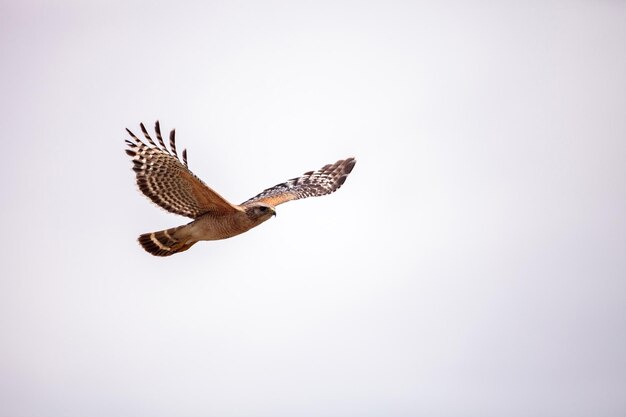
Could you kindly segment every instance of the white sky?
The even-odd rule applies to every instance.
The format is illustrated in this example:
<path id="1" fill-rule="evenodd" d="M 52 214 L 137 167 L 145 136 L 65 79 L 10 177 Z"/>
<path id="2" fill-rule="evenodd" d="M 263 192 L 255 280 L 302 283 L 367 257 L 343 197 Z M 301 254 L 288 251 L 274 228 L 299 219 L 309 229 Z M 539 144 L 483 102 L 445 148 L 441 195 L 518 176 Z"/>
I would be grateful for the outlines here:
<path id="1" fill-rule="evenodd" d="M 24 416 L 621 416 L 626 413 L 626 3 L 622 1 L 550 2 L 312 2 L 34 2 L 14 0 L 0 4 L 0 127 L 5 155 L 0 171 L 3 240 L 0 262 L 0 415 Z M 347 156 L 357 156 L 358 164 L 342 189 L 334 195 L 281 205 L 276 218 L 233 240 L 199 243 L 186 253 L 163 259 L 148 256 L 135 241 L 140 233 L 176 226 L 188 220 L 159 210 L 136 190 L 131 165 L 124 152 L 125 127 L 138 131 L 139 121 L 151 126 L 158 117 L 164 129 L 176 128 L 179 148 L 188 148 L 190 168 L 220 193 L 238 203 L 274 184 Z"/>

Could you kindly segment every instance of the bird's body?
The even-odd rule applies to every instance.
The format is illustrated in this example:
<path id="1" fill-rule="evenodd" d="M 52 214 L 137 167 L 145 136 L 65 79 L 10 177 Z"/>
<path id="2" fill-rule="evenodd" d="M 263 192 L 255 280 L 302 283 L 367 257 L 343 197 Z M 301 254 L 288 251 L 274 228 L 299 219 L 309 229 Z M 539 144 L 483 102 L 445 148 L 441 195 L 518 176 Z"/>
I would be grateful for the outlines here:
<path id="1" fill-rule="evenodd" d="M 269 210 L 263 215 L 250 216 L 245 210 L 240 210 L 231 214 L 220 214 L 206 213 L 195 220 L 185 225 L 157 232 L 143 234 L 138 238 L 144 248 L 150 248 L 149 252 L 158 255 L 167 255 L 186 250 L 198 241 L 220 240 L 236 236 L 249 230 L 267 220 L 275 213 Z"/>
<path id="2" fill-rule="evenodd" d="M 259 225 L 275 215 L 275 206 L 291 200 L 328 194 L 338 189 L 344 182 L 356 162 L 353 158 L 338 161 L 334 164 L 329 164 L 317 171 L 310 171 L 301 176 L 267 189 L 240 205 L 233 205 L 206 185 L 188 169 L 186 149 L 182 154 L 182 162 L 178 157 L 175 144 L 175 131 L 170 132 L 170 152 L 165 145 L 161 136 L 160 127 L 157 120 L 155 128 L 159 145 L 154 142 L 142 123 L 141 128 L 148 144 L 143 142 L 127 129 L 133 140 L 126 140 L 129 147 L 126 152 L 133 160 L 137 183 L 141 191 L 154 202 L 168 211 L 193 218 L 192 222 L 182 226 L 141 235 L 138 240 L 145 250 L 156 256 L 166 256 L 187 250 L 198 241 L 226 239 L 241 234 Z"/>
<path id="3" fill-rule="evenodd" d="M 191 237 L 197 240 L 220 240 L 236 236 L 249 230 L 259 225 L 263 222 L 270 219 L 274 212 L 268 210 L 265 216 L 249 216 L 243 209 L 228 215 L 215 215 L 208 213 L 195 220 L 188 225 Z"/>

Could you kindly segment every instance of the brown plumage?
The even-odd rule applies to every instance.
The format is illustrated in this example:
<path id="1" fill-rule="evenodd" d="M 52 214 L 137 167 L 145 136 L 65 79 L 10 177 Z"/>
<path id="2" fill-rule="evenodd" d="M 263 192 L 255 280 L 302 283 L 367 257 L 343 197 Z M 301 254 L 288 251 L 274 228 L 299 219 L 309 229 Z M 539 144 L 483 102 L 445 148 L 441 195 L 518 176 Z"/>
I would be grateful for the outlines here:
<path id="1" fill-rule="evenodd" d="M 162 137 L 158 120 L 155 127 L 157 142 L 152 139 L 144 125 L 140 124 L 145 143 L 126 128 L 131 138 L 126 140 L 127 146 L 126 153 L 132 158 L 137 184 L 142 192 L 155 203 L 167 211 L 194 219 L 190 224 L 156 232 L 143 234 L 138 239 L 142 247 L 151 254 L 158 256 L 167 256 L 184 251 L 200 240 L 215 240 L 229 238 L 250 230 L 275 215 L 275 206 L 292 200 L 329 194 L 340 188 L 357 162 L 353 157 L 341 160 L 269 188 L 252 198 L 239 205 L 233 205 L 205 184 L 189 170 L 187 163 L 187 152 L 183 149 L 182 160 L 178 157 L 175 141 L 175 130 L 171 131 L 169 138 L 169 151 Z"/>

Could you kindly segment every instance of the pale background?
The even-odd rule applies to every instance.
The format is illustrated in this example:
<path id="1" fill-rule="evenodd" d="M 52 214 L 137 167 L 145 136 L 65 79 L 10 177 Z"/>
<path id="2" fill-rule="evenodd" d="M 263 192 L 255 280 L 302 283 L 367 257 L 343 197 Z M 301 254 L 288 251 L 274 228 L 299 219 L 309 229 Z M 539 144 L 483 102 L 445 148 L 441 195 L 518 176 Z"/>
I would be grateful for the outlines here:
<path id="1" fill-rule="evenodd" d="M 2 249 L 0 256 L 0 415 L 17 416 L 626 416 L 626 1 L 442 2 L 287 1 L 283 2 L 9 1 L 0 4 L 0 129 L 4 154 L 0 165 Z M 249 233 L 227 241 L 200 243 L 184 254 L 164 259 L 148 256 L 135 241 L 140 233 L 176 226 L 188 220 L 159 210 L 136 190 L 130 163 L 124 152 L 125 126 L 138 133 L 141 120 L 151 127 L 158 117 L 165 131 L 177 127 L 179 149 L 188 147 L 190 168 L 223 195 L 238 203 L 274 184 L 347 156 L 357 156 L 358 164 L 342 189 L 334 195 L 279 206 L 277 217 Z"/>

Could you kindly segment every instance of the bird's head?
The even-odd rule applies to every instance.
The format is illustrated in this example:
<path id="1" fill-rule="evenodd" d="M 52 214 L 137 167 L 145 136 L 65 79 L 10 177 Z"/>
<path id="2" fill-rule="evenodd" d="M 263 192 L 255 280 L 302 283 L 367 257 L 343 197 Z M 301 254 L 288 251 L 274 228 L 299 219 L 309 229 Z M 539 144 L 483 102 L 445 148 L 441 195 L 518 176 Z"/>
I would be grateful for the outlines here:
<path id="1" fill-rule="evenodd" d="M 276 212 L 274 207 L 270 205 L 263 203 L 258 202 L 250 205 L 245 208 L 246 214 L 254 223 L 259 224 L 263 222 L 276 215 Z"/>

